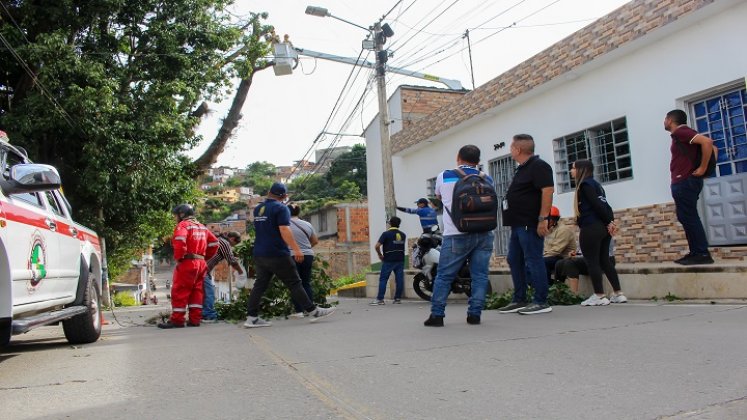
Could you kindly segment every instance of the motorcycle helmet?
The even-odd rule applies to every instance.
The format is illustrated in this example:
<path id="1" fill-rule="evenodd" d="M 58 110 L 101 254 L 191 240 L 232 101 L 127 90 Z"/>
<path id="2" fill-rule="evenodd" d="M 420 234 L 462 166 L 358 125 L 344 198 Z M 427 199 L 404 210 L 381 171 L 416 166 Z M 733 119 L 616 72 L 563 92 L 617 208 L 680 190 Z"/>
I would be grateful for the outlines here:
<path id="1" fill-rule="evenodd" d="M 182 220 L 189 217 L 194 216 L 195 212 L 193 206 L 187 203 L 183 203 L 176 206 L 172 209 L 172 214 L 178 216 L 180 220 Z"/>
<path id="2" fill-rule="evenodd" d="M 559 220 L 560 218 L 560 212 L 558 208 L 554 206 L 552 206 L 549 215 L 549 217 L 555 219 L 555 220 Z"/>

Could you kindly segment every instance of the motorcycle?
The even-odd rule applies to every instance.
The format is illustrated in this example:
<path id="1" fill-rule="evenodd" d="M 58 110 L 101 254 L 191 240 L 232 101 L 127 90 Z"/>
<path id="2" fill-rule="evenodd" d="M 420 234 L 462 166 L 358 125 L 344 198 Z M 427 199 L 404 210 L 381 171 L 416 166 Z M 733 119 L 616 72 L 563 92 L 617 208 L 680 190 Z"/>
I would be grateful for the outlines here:
<path id="1" fill-rule="evenodd" d="M 433 249 L 437 250 L 440 246 L 442 237 L 434 233 L 428 234 L 423 234 L 413 248 L 413 261 L 416 267 L 421 270 L 413 277 L 413 289 L 419 297 L 426 301 L 430 301 L 433 291 L 433 287 L 437 272 L 438 264 L 436 263 L 430 266 L 424 263 L 425 255 L 429 253 Z M 459 270 L 456 277 L 452 283 L 450 293 L 464 293 L 467 297 L 471 297 L 471 275 L 469 265 L 469 261 L 465 261 L 464 265 Z M 493 292 L 489 281 L 486 288 L 486 296 Z"/>

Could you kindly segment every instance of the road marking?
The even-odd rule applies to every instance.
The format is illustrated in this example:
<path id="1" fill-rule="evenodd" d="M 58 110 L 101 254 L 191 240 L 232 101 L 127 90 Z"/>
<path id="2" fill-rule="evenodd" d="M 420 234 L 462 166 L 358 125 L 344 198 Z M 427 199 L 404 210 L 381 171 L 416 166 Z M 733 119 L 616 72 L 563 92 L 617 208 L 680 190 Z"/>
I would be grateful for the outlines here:
<path id="1" fill-rule="evenodd" d="M 385 418 L 383 415 L 371 413 L 370 407 L 361 404 L 348 398 L 343 397 L 344 394 L 330 383 L 315 374 L 310 368 L 302 367 L 286 360 L 284 357 L 273 350 L 269 342 L 263 337 L 251 334 L 249 339 L 257 348 L 268 356 L 278 365 L 282 367 L 285 371 L 302 385 L 321 402 L 326 406 L 347 419 L 362 419 Z"/>

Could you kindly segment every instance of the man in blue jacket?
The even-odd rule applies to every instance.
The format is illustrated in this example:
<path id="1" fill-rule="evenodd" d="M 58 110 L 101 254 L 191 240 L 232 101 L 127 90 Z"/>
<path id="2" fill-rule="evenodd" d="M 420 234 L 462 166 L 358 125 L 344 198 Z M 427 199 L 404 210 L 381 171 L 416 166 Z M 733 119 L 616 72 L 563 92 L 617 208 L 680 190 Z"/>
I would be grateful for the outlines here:
<path id="1" fill-rule="evenodd" d="M 433 226 L 438 226 L 437 215 L 436 210 L 429 206 L 429 201 L 425 198 L 420 198 L 416 203 L 418 208 L 395 207 L 399 210 L 411 214 L 416 214 L 419 216 L 422 229 L 423 229 L 423 233 L 430 233 Z"/>

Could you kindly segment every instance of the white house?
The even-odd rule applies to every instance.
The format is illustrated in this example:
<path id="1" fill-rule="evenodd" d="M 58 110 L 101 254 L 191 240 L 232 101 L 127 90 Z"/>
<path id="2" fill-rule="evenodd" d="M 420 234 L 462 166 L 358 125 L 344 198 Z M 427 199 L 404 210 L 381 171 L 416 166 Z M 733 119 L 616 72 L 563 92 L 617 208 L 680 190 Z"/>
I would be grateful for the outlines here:
<path id="1" fill-rule="evenodd" d="M 564 216 L 571 216 L 573 192 L 567 171 L 575 159 L 592 159 L 622 226 L 617 255 L 627 262 L 673 260 L 687 248 L 684 236 L 674 214 L 669 181 L 670 138 L 663 128 L 664 114 L 674 108 L 686 109 L 692 126 L 715 141 L 720 151 L 718 176 L 707 181 L 701 199 L 702 213 L 711 244 L 721 246 L 712 250 L 718 258 L 744 258 L 747 254 L 747 139 L 745 116 L 747 109 L 745 41 L 747 37 L 747 2 L 740 0 L 672 0 L 634 0 L 473 91 L 458 98 L 392 136 L 396 202 L 404 203 L 427 194 L 438 172 L 454 166 L 458 148 L 473 143 L 481 148 L 483 168 L 496 179 L 499 196 L 507 187 L 514 170 L 508 146 L 514 133 L 529 133 L 536 139 L 537 153 L 555 168 L 555 202 Z M 385 229 L 378 124 L 372 124 L 367 133 L 369 217 L 371 233 Z M 418 232 L 416 218 L 403 217 L 406 232 Z M 505 250 L 502 235 L 497 235 L 496 252 L 500 256 Z M 392 134 L 402 128 L 393 123 Z"/>

